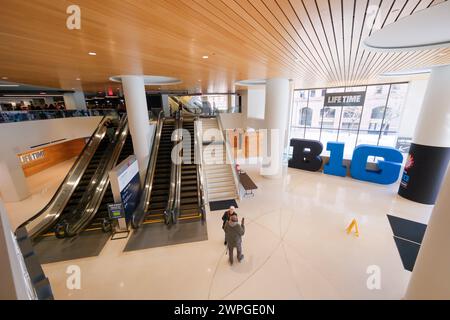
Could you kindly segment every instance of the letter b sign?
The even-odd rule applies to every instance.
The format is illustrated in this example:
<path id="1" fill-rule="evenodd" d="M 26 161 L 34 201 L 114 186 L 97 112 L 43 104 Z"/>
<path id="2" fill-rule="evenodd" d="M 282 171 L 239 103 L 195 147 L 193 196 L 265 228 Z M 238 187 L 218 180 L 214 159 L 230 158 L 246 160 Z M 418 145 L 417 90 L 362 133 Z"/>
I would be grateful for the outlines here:
<path id="1" fill-rule="evenodd" d="M 323 149 L 323 144 L 319 141 L 299 139 L 291 139 L 290 146 L 294 147 L 293 148 L 293 157 L 289 160 L 288 165 L 290 167 L 314 172 L 320 170 L 322 163 L 322 159 L 320 155 Z"/>

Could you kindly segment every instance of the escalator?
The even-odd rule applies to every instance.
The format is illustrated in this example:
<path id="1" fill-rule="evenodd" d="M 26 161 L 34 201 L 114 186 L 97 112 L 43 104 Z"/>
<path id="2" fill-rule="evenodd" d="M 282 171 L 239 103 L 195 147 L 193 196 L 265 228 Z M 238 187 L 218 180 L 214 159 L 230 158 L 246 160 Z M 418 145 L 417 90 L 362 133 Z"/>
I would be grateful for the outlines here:
<path id="1" fill-rule="evenodd" d="M 110 182 L 108 186 L 103 197 L 100 205 L 95 216 L 92 220 L 90 224 L 84 229 L 89 231 L 94 230 L 103 230 L 104 232 L 109 231 L 109 224 L 106 223 L 106 221 L 109 216 L 108 209 L 107 205 L 115 202 Z M 116 164 L 117 165 L 119 164 L 129 156 L 134 154 L 133 144 L 131 134 L 128 133 L 125 142 L 123 146 L 119 157 Z"/>
<path id="2" fill-rule="evenodd" d="M 157 152 L 156 161 L 149 200 L 144 208 L 145 214 L 144 224 L 158 222 L 168 222 L 169 216 L 168 212 L 171 192 L 172 167 L 171 154 L 173 146 L 172 138 L 172 134 L 175 129 L 175 119 L 164 119 L 161 124 L 162 126 L 160 134 L 160 138 Z"/>
<path id="3" fill-rule="evenodd" d="M 105 153 L 110 143 L 108 137 L 105 137 L 100 144 L 95 153 L 87 168 L 74 191 L 67 204 L 64 208 L 61 215 L 62 220 L 67 214 L 72 212 L 76 207 L 84 194 L 91 180 L 97 169 L 99 164 Z"/>
<path id="4" fill-rule="evenodd" d="M 78 158 L 67 175 L 65 179 L 51 200 L 44 209 L 19 227 L 25 227 L 30 237 L 35 240 L 42 235 L 54 234 L 57 223 L 75 209 L 88 188 L 93 177 L 96 173 L 100 164 L 110 150 L 111 141 L 118 133 L 118 128 L 120 124 L 117 116 L 113 117 L 108 116 L 103 118 Z"/>
<path id="5" fill-rule="evenodd" d="M 201 214 L 199 206 L 199 197 L 198 195 L 199 183 L 197 167 L 194 160 L 195 144 L 195 138 L 194 121 L 192 119 L 183 121 L 183 129 L 186 129 L 189 133 L 190 139 L 186 139 L 187 136 L 183 138 L 183 161 L 180 167 L 181 171 L 180 196 L 179 205 L 179 213 L 178 220 L 196 219 L 201 218 Z"/>

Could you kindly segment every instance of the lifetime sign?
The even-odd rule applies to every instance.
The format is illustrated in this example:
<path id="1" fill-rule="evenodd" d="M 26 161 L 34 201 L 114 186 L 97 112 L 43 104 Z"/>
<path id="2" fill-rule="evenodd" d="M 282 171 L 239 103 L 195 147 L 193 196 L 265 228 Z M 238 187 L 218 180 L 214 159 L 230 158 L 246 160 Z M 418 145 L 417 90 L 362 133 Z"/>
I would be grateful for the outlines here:
<path id="1" fill-rule="evenodd" d="M 330 107 L 349 106 L 360 106 L 364 105 L 365 99 L 365 92 L 354 92 L 350 93 L 327 93 L 325 96 L 324 106 Z"/>

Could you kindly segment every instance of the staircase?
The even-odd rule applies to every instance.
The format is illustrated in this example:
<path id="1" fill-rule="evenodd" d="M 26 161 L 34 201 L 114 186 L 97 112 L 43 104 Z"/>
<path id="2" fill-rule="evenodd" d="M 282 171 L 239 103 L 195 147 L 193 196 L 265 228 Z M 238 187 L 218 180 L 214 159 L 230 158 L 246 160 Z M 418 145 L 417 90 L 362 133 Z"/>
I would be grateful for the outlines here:
<path id="1" fill-rule="evenodd" d="M 216 118 L 202 119 L 203 139 L 203 164 L 207 187 L 208 201 L 215 201 L 231 199 L 237 199 L 238 196 L 232 170 L 231 164 L 226 163 L 227 158 L 226 153 L 226 145 L 223 139 L 223 133 L 218 134 L 220 135 L 208 133 L 207 130 L 212 129 L 219 130 Z M 211 152 L 205 151 L 206 146 L 215 144 L 215 153 Z"/>

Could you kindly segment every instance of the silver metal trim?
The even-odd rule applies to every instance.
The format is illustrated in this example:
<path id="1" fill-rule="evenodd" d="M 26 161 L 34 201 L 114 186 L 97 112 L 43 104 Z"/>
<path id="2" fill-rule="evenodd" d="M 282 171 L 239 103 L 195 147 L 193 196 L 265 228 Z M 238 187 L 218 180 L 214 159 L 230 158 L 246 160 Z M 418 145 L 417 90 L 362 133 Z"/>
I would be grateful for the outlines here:
<path id="1" fill-rule="evenodd" d="M 65 179 L 49 203 L 39 213 L 19 227 L 25 227 L 31 239 L 46 231 L 49 228 L 59 219 L 60 215 L 64 209 L 77 186 L 103 138 L 105 137 L 107 128 L 104 125 L 107 120 L 112 118 L 108 115 L 101 120 L 96 130 L 93 134 L 75 163 L 70 170 Z"/>
<path id="2" fill-rule="evenodd" d="M 80 214 L 77 213 L 79 220 L 74 223 L 68 225 L 65 234 L 68 237 L 74 236 L 82 231 L 92 220 L 95 216 L 104 196 L 109 184 L 109 171 L 112 170 L 117 163 L 128 134 L 128 120 L 126 115 L 125 115 L 116 131 L 114 148 L 111 154 L 107 153 L 104 157 L 105 162 L 100 164 L 98 170 L 94 176 L 92 181 L 96 183 L 91 183 L 80 201 L 80 205 L 78 207 Z"/>
<path id="3" fill-rule="evenodd" d="M 155 137 L 153 140 L 151 155 L 148 163 L 146 176 L 140 202 L 137 209 L 133 214 L 132 221 L 131 219 L 133 228 L 139 228 L 143 223 L 150 204 L 150 200 L 152 188 L 156 166 L 157 158 L 161 137 L 162 130 L 164 123 L 164 111 L 161 111 L 158 116 L 157 128 L 156 130 Z"/>

